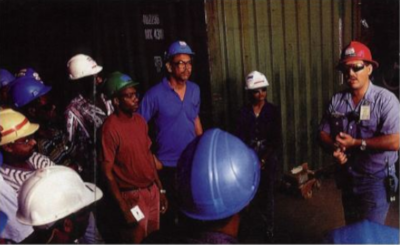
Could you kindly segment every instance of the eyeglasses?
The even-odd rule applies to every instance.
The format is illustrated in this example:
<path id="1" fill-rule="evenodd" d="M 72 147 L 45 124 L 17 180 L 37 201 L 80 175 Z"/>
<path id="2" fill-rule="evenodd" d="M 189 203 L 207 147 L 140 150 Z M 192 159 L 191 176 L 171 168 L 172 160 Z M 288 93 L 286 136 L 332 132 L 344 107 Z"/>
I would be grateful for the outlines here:
<path id="1" fill-rule="evenodd" d="M 252 93 L 255 94 L 263 92 L 264 92 L 268 89 L 265 87 L 262 88 L 251 90 Z"/>
<path id="2" fill-rule="evenodd" d="M 351 69 L 354 73 L 356 73 L 364 69 L 366 65 L 364 64 L 353 64 L 351 65 L 344 65 L 340 67 L 340 71 L 343 73 L 349 73 Z"/>
<path id="3" fill-rule="evenodd" d="M 179 61 L 174 63 L 172 63 L 180 69 L 187 69 L 185 68 L 190 67 L 191 69 L 192 65 L 192 60 L 186 62 L 181 60 Z"/>

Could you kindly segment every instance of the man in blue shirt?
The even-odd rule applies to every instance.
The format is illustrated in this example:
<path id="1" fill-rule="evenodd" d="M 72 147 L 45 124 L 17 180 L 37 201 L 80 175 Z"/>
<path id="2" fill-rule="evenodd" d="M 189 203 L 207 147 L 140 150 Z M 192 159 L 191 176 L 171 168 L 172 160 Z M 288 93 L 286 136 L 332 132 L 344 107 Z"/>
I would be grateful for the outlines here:
<path id="1" fill-rule="evenodd" d="M 173 187 L 175 175 L 175 170 L 179 157 L 188 144 L 197 136 L 202 134 L 203 130 L 199 116 L 200 102 L 200 90 L 198 85 L 188 80 L 192 72 L 192 57 L 194 54 L 190 47 L 183 41 L 176 41 L 170 45 L 169 49 L 166 55 L 166 68 L 167 74 L 162 81 L 150 89 L 145 95 L 140 105 L 139 112 L 147 121 L 154 119 L 156 131 L 157 158 L 161 161 L 162 167 L 159 176 L 166 190 L 168 200 L 170 200 L 169 210 L 166 219 L 171 221 L 170 225 L 174 225 L 175 215 L 174 189 Z"/>
<path id="2" fill-rule="evenodd" d="M 338 67 L 343 73 L 348 89 L 333 95 L 328 108 L 320 124 L 320 139 L 323 146 L 332 152 L 335 159 L 338 163 L 337 181 L 338 186 L 342 191 L 342 202 L 344 209 L 346 224 L 350 224 L 365 219 L 384 224 L 390 204 L 394 197 L 398 182 L 395 172 L 395 163 L 398 159 L 400 123 L 399 113 L 400 109 L 399 102 L 395 95 L 383 88 L 374 85 L 369 78 L 374 68 L 378 68 L 378 63 L 373 60 L 369 49 L 364 44 L 352 41 L 343 51 Z"/>

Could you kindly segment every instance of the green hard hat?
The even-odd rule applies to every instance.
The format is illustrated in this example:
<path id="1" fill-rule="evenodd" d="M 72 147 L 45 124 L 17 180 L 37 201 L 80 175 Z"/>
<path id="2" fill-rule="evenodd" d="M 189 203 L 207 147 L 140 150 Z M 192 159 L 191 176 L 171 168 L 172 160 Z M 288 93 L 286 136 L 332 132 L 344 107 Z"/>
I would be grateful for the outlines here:
<path id="1" fill-rule="evenodd" d="M 105 83 L 105 87 L 106 95 L 110 98 L 114 96 L 121 90 L 127 87 L 139 85 L 139 83 L 138 82 L 134 82 L 129 76 L 118 71 L 112 73 L 106 78 Z"/>

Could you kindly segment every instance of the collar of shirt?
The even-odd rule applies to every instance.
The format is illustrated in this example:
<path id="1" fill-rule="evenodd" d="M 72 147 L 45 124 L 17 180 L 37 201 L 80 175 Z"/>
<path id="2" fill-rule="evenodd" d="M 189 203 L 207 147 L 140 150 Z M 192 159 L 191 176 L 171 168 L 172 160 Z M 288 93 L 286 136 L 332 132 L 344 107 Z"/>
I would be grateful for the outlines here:
<path id="1" fill-rule="evenodd" d="M 362 105 L 370 105 L 374 103 L 374 98 L 376 90 L 376 87 L 370 80 L 368 88 L 363 98 L 360 102 L 355 109 L 356 109 Z M 352 97 L 350 91 L 345 95 L 345 99 L 349 105 L 353 106 Z"/>

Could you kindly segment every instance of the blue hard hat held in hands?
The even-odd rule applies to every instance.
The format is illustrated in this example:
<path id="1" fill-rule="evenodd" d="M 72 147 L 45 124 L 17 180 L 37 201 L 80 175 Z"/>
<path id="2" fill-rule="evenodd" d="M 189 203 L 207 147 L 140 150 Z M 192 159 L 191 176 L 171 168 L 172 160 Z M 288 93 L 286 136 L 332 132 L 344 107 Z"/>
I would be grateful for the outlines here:
<path id="1" fill-rule="evenodd" d="M 248 205 L 255 195 L 260 181 L 260 167 L 258 158 L 253 150 L 249 148 L 238 138 L 226 132 L 219 129 L 210 129 L 191 143 L 184 151 L 177 166 L 176 187 L 180 209 L 188 217 L 199 220 L 220 220 L 231 216 L 239 212 Z"/>

